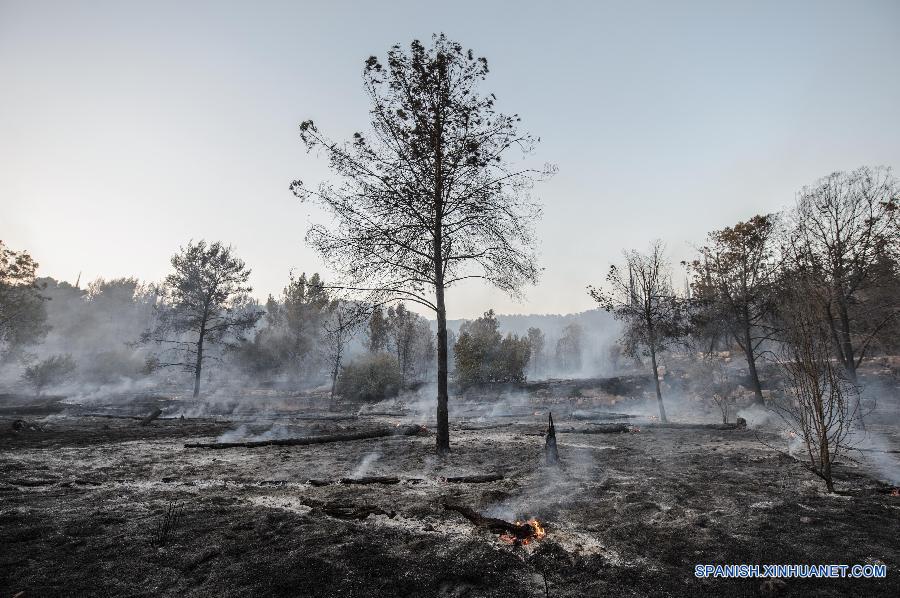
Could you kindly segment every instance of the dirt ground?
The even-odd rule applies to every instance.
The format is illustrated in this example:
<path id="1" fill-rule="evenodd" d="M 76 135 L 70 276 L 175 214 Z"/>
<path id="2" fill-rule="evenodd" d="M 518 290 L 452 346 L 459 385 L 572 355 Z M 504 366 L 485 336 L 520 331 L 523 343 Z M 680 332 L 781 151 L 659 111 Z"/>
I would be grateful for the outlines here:
<path id="1" fill-rule="evenodd" d="M 303 436 L 373 429 L 429 419 L 398 411 L 356 416 L 270 408 L 268 414 L 159 419 L 151 424 L 52 402 L 5 401 L 0 418 L 0 596 L 554 596 L 759 596 L 762 579 L 697 579 L 694 564 L 766 563 L 887 564 L 886 580 L 786 580 L 781 596 L 900 596 L 900 497 L 891 495 L 862 461 L 845 460 L 838 470 L 839 494 L 825 494 L 823 484 L 799 463 L 773 449 L 785 444 L 774 428 L 735 430 L 651 428 L 643 420 L 596 412 L 588 417 L 554 407 L 562 469 L 545 466 L 543 452 L 547 407 L 535 402 L 486 418 L 477 409 L 455 408 L 451 424 L 452 455 L 441 460 L 434 456 L 434 435 L 400 436 L 326 444 L 209 450 L 184 448 L 185 442 Z M 442 506 L 446 502 L 465 504 L 486 515 L 510 520 L 536 517 L 546 525 L 547 537 L 526 546 L 512 545 Z M 310 484 L 307 480 L 388 475 L 401 478 L 396 484 Z M 585 434 L 604 421 L 626 421 L 633 431 L 613 434 Z M 504 479 L 486 483 L 449 483 L 444 477 L 499 473 Z M 16 418 L 37 425 L 14 432 Z M 145 411 L 152 402 L 131 407 L 135 414 Z M 164 404 L 166 414 L 179 412 L 171 402 Z"/>

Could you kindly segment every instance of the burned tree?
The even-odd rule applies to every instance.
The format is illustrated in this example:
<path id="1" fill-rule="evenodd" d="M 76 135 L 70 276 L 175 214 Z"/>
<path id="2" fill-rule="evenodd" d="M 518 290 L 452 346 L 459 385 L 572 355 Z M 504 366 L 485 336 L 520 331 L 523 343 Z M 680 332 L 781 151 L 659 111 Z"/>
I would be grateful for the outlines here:
<path id="1" fill-rule="evenodd" d="M 747 221 L 709 233 L 707 245 L 701 248 L 699 257 L 689 265 L 693 274 L 691 303 L 695 308 L 695 320 L 702 320 L 700 327 L 708 330 L 712 322 L 720 324 L 722 329 L 741 349 L 747 362 L 751 386 L 756 403 L 763 404 L 763 398 L 757 363 L 766 341 L 772 338 L 772 317 L 775 299 L 774 288 L 778 279 L 780 264 L 775 247 L 777 218 L 773 215 L 757 215 Z"/>
<path id="2" fill-rule="evenodd" d="M 648 253 L 644 254 L 633 250 L 624 252 L 628 273 L 612 264 L 607 277 L 607 284 L 605 289 L 588 286 L 589 293 L 603 308 L 625 323 L 624 343 L 627 352 L 633 354 L 640 352 L 650 357 L 661 422 L 667 421 L 661 392 L 657 356 L 684 333 L 683 306 L 673 291 L 669 266 L 665 258 L 663 245 L 657 241 L 652 244 Z"/>
<path id="3" fill-rule="evenodd" d="M 828 321 L 820 314 L 821 306 L 808 299 L 817 283 L 808 280 L 798 282 L 786 296 L 781 307 L 785 328 L 782 348 L 779 361 L 784 377 L 786 399 L 781 403 L 776 403 L 776 411 L 803 443 L 806 454 L 806 466 L 823 480 L 829 492 L 834 491 L 832 466 L 838 456 L 847 448 L 846 443 L 857 413 L 856 388 L 849 378 L 848 372 L 832 360 L 834 339 Z"/>
<path id="4" fill-rule="evenodd" d="M 196 243 L 190 242 L 170 259 L 174 271 L 165 278 L 165 303 L 162 307 L 157 327 L 148 333 L 146 338 L 160 344 L 177 357 L 174 361 L 161 362 L 159 366 L 180 366 L 192 372 L 194 377 L 193 397 L 199 396 L 201 374 L 208 343 L 222 343 L 230 335 L 239 334 L 252 328 L 263 314 L 248 301 L 248 294 L 252 289 L 247 283 L 250 273 L 244 262 L 235 256 L 231 247 L 217 242 L 210 244 L 200 241 Z"/>
<path id="5" fill-rule="evenodd" d="M 897 249 L 896 230 L 896 213 L 900 203 L 900 187 L 889 169 L 864 167 L 850 173 L 836 172 L 803 189 L 791 214 L 793 227 L 789 237 L 789 267 L 792 278 L 801 275 L 821 283 L 810 286 L 808 300 L 818 301 L 832 338 L 834 352 L 852 383 L 857 382 L 857 369 L 881 331 L 900 316 L 897 297 L 872 292 L 890 281 L 880 263 L 890 261 L 887 254 Z"/>
<path id="6" fill-rule="evenodd" d="M 507 157 L 514 148 L 529 152 L 537 140 L 518 131 L 519 118 L 496 111 L 494 95 L 479 95 L 477 87 L 488 75 L 487 61 L 441 35 L 435 35 L 430 48 L 415 40 L 406 52 L 399 44 L 389 49 L 386 66 L 373 56 L 366 61 L 362 78 L 371 103 L 371 134 L 356 133 L 348 144 L 332 142 L 309 120 L 300 125 L 301 138 L 310 150 L 324 151 L 341 182 L 312 188 L 297 180 L 290 187 L 297 196 L 319 202 L 337 222 L 334 227 L 315 225 L 308 231 L 307 240 L 343 277 L 340 288 L 363 294 L 371 305 L 403 300 L 423 306 L 436 313 L 438 327 L 437 452 L 449 452 L 448 397 L 448 353 L 445 290 L 464 279 L 484 279 L 512 295 L 538 278 L 530 226 L 539 217 L 539 210 L 528 194 L 534 181 L 542 173 L 532 168 L 514 166 Z"/>
<path id="7" fill-rule="evenodd" d="M 548 428 L 545 437 L 545 460 L 547 465 L 555 466 L 560 462 L 554 423 L 553 424 L 552 412 L 548 416 Z"/>

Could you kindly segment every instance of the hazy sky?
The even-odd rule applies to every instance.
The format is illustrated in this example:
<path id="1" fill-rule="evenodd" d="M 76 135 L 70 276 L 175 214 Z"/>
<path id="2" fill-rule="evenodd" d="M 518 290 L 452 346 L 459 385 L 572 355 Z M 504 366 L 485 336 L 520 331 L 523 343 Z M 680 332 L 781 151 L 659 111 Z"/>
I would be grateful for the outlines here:
<path id="1" fill-rule="evenodd" d="M 790 204 L 797 189 L 832 171 L 879 164 L 900 168 L 900 2 L 439 2 L 49 2 L 0 2 L 0 237 L 15 249 L 28 249 L 41 264 L 41 273 L 68 280 L 131 275 L 157 281 L 167 274 L 171 253 L 191 238 L 229 241 L 252 268 L 256 296 L 279 292 L 290 270 L 324 271 L 320 260 L 302 241 L 308 222 L 322 215 L 287 191 L 291 180 L 319 181 L 328 174 L 320 157 L 306 154 L 297 135 L 297 124 L 309 117 L 334 138 L 344 138 L 367 125 L 367 105 L 360 83 L 364 58 L 440 30 L 489 59 L 492 71 L 484 89 L 497 93 L 501 110 L 520 113 L 525 128 L 543 139 L 536 157 L 558 164 L 560 174 L 538 189 L 546 214 L 537 228 L 545 274 L 521 304 L 475 283 L 448 294 L 450 317 L 471 317 L 491 307 L 506 313 L 582 311 L 592 306 L 584 285 L 601 281 L 608 265 L 626 247 L 644 248 L 652 238 L 663 238 L 675 260 L 683 259 L 708 231 Z"/>

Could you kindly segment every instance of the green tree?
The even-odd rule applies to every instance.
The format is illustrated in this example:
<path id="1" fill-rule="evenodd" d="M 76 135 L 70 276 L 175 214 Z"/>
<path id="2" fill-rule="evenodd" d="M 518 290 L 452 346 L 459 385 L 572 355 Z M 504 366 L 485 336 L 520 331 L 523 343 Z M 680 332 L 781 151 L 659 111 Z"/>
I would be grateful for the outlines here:
<path id="1" fill-rule="evenodd" d="M 528 339 L 509 334 L 504 338 L 499 331 L 499 326 L 493 310 L 489 310 L 480 318 L 462 323 L 454 348 L 457 382 L 463 387 L 495 383 L 525 382 L 531 350 Z"/>
<path id="2" fill-rule="evenodd" d="M 41 292 L 41 286 L 36 280 L 35 276 L 38 265 L 26 251 L 12 251 L 0 240 L 0 360 L 17 354 L 22 348 L 40 341 L 47 334 L 46 318 L 46 310 Z"/>
<path id="3" fill-rule="evenodd" d="M 402 302 L 395 307 L 390 307 L 387 311 L 387 328 L 388 346 L 392 349 L 396 356 L 401 375 L 401 387 L 405 386 L 415 379 L 424 374 L 427 369 L 427 364 L 433 357 L 434 350 L 433 335 L 429 324 L 424 318 L 406 308 Z"/>
<path id="4" fill-rule="evenodd" d="M 385 316 L 384 310 L 380 305 L 374 307 L 369 319 L 368 330 L 368 348 L 371 353 L 380 353 L 386 349 L 388 341 L 388 332 L 389 326 Z"/>
<path id="5" fill-rule="evenodd" d="M 556 349 L 556 358 L 559 365 L 562 369 L 570 372 L 580 370 L 582 365 L 582 356 L 583 332 L 580 325 L 576 323 L 569 323 L 563 330 L 563 334 L 557 342 Z"/>
<path id="6" fill-rule="evenodd" d="M 544 334 L 538 327 L 530 327 L 527 332 L 527 337 L 530 348 L 531 356 L 531 368 L 533 373 L 536 373 L 542 369 L 543 365 L 544 348 L 546 343 Z"/>
<path id="7" fill-rule="evenodd" d="M 337 393 L 345 399 L 372 402 L 379 401 L 397 396 L 401 385 L 399 368 L 393 356 L 386 353 L 365 354 L 343 366 L 337 380 Z"/>

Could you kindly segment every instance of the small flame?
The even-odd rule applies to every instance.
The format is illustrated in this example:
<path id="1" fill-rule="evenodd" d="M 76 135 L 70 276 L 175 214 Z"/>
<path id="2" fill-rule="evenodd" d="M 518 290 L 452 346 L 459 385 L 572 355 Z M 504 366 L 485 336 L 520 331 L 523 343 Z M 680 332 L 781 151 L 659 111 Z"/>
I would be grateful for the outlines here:
<path id="1" fill-rule="evenodd" d="M 896 487 L 891 490 L 890 495 L 896 497 L 900 497 L 900 487 Z"/>
<path id="2" fill-rule="evenodd" d="M 546 530 L 539 520 L 533 518 L 526 521 L 518 520 L 514 522 L 516 525 L 521 526 L 527 525 L 531 527 L 532 531 L 530 536 L 521 540 L 512 534 L 504 533 L 499 536 L 500 540 L 508 544 L 516 544 L 527 545 L 534 541 L 542 540 L 546 535 Z"/>

